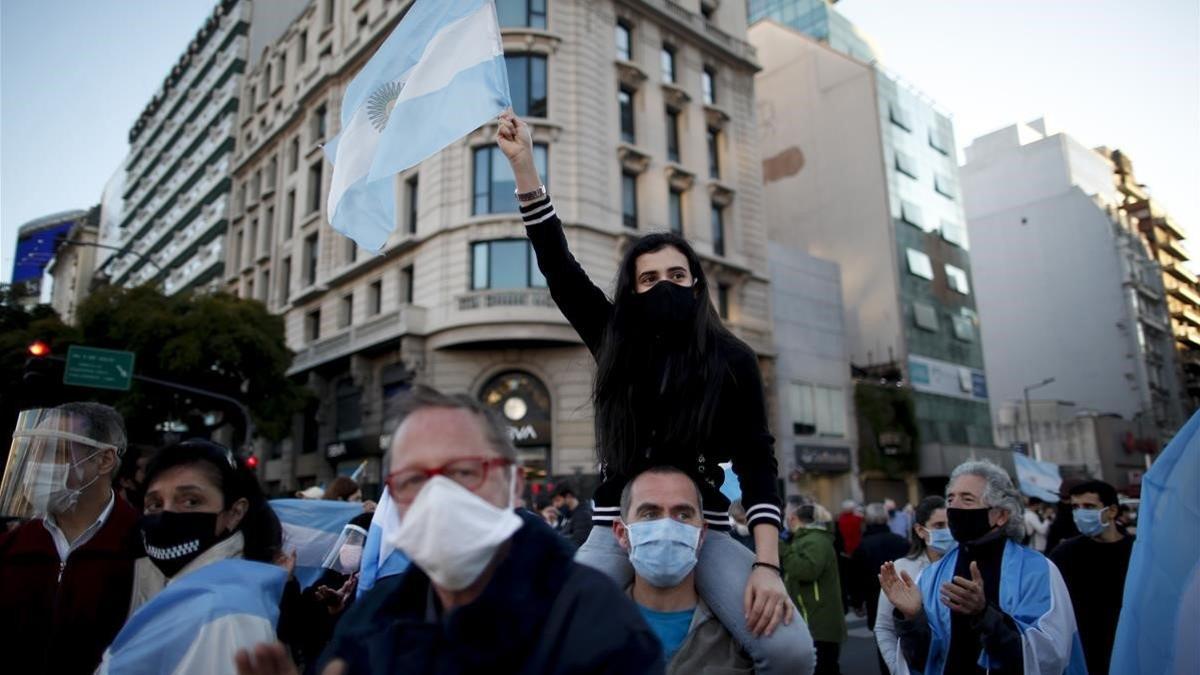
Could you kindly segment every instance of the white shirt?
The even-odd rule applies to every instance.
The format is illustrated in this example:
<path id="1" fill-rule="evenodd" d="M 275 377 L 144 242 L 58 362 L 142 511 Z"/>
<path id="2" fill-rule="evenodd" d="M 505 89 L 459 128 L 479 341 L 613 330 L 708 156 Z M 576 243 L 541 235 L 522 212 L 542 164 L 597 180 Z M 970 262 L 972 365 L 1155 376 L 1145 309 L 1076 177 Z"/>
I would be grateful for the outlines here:
<path id="1" fill-rule="evenodd" d="M 70 553 L 86 544 L 105 523 L 115 505 L 115 496 L 110 489 L 110 498 L 96 521 L 83 531 L 73 542 L 69 542 L 52 514 L 47 514 L 43 519 L 43 523 L 55 543 L 60 562 L 65 564 Z"/>
<path id="2" fill-rule="evenodd" d="M 1030 542 L 1030 547 L 1039 552 L 1044 552 L 1047 546 L 1049 529 L 1051 524 L 1049 520 L 1044 520 L 1032 510 L 1028 509 L 1024 513 L 1024 522 L 1026 526 L 1026 532 L 1031 537 Z"/>
<path id="3" fill-rule="evenodd" d="M 894 606 L 881 589 L 879 599 L 876 621 L 874 630 L 876 641 L 885 663 L 891 673 L 899 672 L 898 662 L 904 658 L 899 648 L 899 640 L 893 616 Z M 916 559 L 904 557 L 894 561 L 896 573 L 906 572 L 915 583 L 923 570 L 932 564 L 927 551 Z"/>

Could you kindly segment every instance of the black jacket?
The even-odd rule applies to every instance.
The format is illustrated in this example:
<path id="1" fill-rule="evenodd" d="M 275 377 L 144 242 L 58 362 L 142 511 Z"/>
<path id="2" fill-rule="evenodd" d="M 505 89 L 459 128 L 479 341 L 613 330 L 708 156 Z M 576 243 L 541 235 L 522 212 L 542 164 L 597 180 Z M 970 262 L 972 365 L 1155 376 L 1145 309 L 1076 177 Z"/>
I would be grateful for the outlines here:
<path id="1" fill-rule="evenodd" d="M 725 475 L 719 464 L 731 460 L 743 493 L 742 499 L 751 528 L 760 523 L 769 523 L 783 529 L 777 483 L 778 470 L 773 437 L 768 430 L 762 375 L 755 352 L 737 338 L 713 347 L 724 351 L 725 380 L 713 423 L 713 435 L 700 447 L 675 448 L 669 439 L 652 438 L 652 424 L 639 425 L 639 445 L 649 449 L 644 468 L 665 464 L 672 465 L 697 478 L 701 488 L 708 526 L 724 531 L 729 529 L 729 501 L 719 490 Z M 614 306 L 570 253 L 560 220 L 548 198 L 520 208 L 529 238 L 553 299 L 594 357 L 599 353 L 608 323 L 612 320 Z M 631 477 L 605 469 L 604 480 L 594 494 L 593 524 L 608 528 L 619 514 L 620 493 Z"/>
<path id="2" fill-rule="evenodd" d="M 886 524 L 867 525 L 862 541 L 852 556 L 857 581 L 852 588 L 852 595 L 856 606 L 866 602 L 868 614 L 868 629 L 874 629 L 880 586 L 878 578 L 882 565 L 887 562 L 892 562 L 906 555 L 909 548 L 908 541 L 890 531 Z"/>
<path id="3" fill-rule="evenodd" d="M 593 674 L 629 675 L 664 672 L 660 644 L 629 599 L 604 574 L 573 562 L 570 546 L 535 515 L 520 514 L 526 524 L 512 536 L 510 550 L 479 599 L 434 618 L 436 600 L 428 577 L 413 565 L 406 574 L 381 581 L 344 615 L 321 662 L 339 658 L 348 662 L 350 675 L 375 673 L 449 675 L 483 674 L 544 675 Z"/>

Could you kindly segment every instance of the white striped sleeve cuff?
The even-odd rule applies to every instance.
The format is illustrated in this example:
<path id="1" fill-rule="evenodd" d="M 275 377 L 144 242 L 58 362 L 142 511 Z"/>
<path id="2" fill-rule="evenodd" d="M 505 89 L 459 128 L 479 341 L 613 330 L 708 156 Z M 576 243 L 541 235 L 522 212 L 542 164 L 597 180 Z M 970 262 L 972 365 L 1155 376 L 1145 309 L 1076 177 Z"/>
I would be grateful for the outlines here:
<path id="1" fill-rule="evenodd" d="M 555 216 L 554 208 L 549 196 L 547 196 L 531 203 L 519 205 L 520 210 L 524 224 L 528 226 L 541 223 Z"/>
<path id="2" fill-rule="evenodd" d="M 762 503 L 750 506 L 746 512 L 746 516 L 748 524 L 751 528 L 760 523 L 768 523 L 782 530 L 782 520 L 780 508 L 770 503 Z"/>

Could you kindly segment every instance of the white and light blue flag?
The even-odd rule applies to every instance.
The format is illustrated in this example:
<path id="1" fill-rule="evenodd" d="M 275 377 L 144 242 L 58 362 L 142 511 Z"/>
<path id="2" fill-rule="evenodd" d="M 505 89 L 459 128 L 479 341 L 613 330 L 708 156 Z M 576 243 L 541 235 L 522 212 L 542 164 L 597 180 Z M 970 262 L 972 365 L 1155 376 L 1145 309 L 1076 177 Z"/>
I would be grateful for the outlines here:
<path id="1" fill-rule="evenodd" d="M 185 675 L 235 672 L 234 657 L 238 650 L 251 648 L 260 643 L 275 642 L 280 603 L 287 578 L 287 572 L 280 566 L 237 559 L 228 559 L 212 563 L 178 578 L 133 614 L 108 648 L 97 671 L 98 675 Z"/>
<path id="2" fill-rule="evenodd" d="M 1183 663 L 1200 660 L 1196 652 L 1200 627 L 1179 623 L 1183 607 L 1185 617 L 1198 600 L 1184 593 L 1200 593 L 1200 585 L 1189 585 L 1200 561 L 1200 471 L 1200 414 L 1198 410 L 1143 476 L 1135 542 L 1126 577 L 1123 601 L 1109 672 L 1136 675 L 1187 672 L 1181 669 Z M 1176 640 L 1181 631 L 1191 637 L 1186 641 Z"/>
<path id="3" fill-rule="evenodd" d="M 385 486 L 371 521 L 364 546 L 357 589 L 357 598 L 361 596 L 372 588 L 378 580 L 404 573 L 409 565 L 409 560 L 402 552 L 387 543 L 389 533 L 394 532 L 399 526 L 399 518 L 387 487 Z"/>
<path id="4" fill-rule="evenodd" d="M 1013 455 L 1020 491 L 1027 496 L 1036 497 L 1048 503 L 1057 503 L 1059 499 L 1059 492 L 1062 481 L 1058 464 L 1033 459 L 1019 452 L 1014 452 Z"/>
<path id="5" fill-rule="evenodd" d="M 302 588 L 306 588 L 316 582 L 323 572 L 322 564 L 327 554 L 337 541 L 345 525 L 352 519 L 362 513 L 362 503 L 328 500 L 301 499 L 276 499 L 269 502 L 280 521 L 283 529 L 285 553 L 295 550 L 297 556 L 296 567 L 294 573 Z"/>
<path id="6" fill-rule="evenodd" d="M 368 250 L 381 251 L 396 224 L 394 175 L 424 160 L 489 121 L 511 105 L 500 32 L 493 0 L 416 0 L 401 22 L 347 88 L 341 110 L 341 132 L 325 146 L 325 154 L 334 167 L 327 209 L 332 227 Z"/>

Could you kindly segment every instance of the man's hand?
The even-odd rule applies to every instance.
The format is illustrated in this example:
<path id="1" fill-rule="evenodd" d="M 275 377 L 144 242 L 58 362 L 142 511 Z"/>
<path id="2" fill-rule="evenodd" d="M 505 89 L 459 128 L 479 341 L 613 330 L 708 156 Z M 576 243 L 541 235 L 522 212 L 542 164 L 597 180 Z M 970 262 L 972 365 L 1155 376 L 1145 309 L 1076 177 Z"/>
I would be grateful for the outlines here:
<path id="1" fill-rule="evenodd" d="M 315 595 L 326 607 L 330 615 L 338 615 L 345 611 L 346 606 L 355 593 L 358 581 L 358 574 L 356 573 L 350 576 L 340 589 L 335 589 L 322 585 L 316 588 Z"/>
<path id="2" fill-rule="evenodd" d="M 252 650 L 244 649 L 238 651 L 234 658 L 238 675 L 299 675 L 299 671 L 281 642 L 259 644 Z M 333 659 L 322 672 L 322 675 L 347 675 L 347 664 L 340 659 Z"/>
<path id="3" fill-rule="evenodd" d="M 887 562 L 881 568 L 879 579 L 882 590 L 888 599 L 906 618 L 911 620 L 921 612 L 923 604 L 921 592 L 907 573 L 902 571 L 898 575 L 893 562 Z"/>
<path id="4" fill-rule="evenodd" d="M 762 567 L 754 567 L 748 580 L 744 596 L 744 610 L 749 630 L 756 636 L 770 636 L 781 621 L 789 626 L 793 618 L 794 606 L 789 598 L 781 577 L 775 571 Z"/>
<path id="5" fill-rule="evenodd" d="M 530 128 L 526 123 L 515 115 L 510 109 L 498 115 L 498 127 L 496 135 L 497 144 L 508 159 L 514 165 L 524 161 L 532 162 L 532 140 Z"/>
<path id="6" fill-rule="evenodd" d="M 953 611 L 970 616 L 976 616 L 982 613 L 987 607 L 987 601 L 984 589 L 984 583 L 976 562 L 972 562 L 970 566 L 971 580 L 956 576 L 950 583 L 943 584 L 941 588 L 941 600 Z"/>

